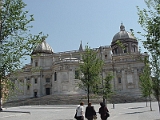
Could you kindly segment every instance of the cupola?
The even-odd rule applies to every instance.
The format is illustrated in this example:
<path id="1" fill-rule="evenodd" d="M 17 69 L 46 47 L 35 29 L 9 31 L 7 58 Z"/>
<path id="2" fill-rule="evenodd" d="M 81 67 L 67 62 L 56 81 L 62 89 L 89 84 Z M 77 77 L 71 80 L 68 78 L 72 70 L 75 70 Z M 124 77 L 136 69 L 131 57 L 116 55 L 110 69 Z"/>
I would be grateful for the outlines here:
<path id="1" fill-rule="evenodd" d="M 114 54 L 119 54 L 117 55 L 128 53 L 137 53 L 138 51 L 138 42 L 134 36 L 133 37 L 132 33 L 128 32 L 125 30 L 125 26 L 121 23 L 120 27 L 120 31 L 113 36 L 115 37 L 113 37 L 111 45 L 113 55 Z M 117 43 L 119 42 L 120 44 Z"/>
<path id="2" fill-rule="evenodd" d="M 47 54 L 53 54 L 53 50 L 45 40 L 45 38 L 41 43 L 37 45 L 37 47 L 33 50 L 32 54 L 44 53 Z"/>

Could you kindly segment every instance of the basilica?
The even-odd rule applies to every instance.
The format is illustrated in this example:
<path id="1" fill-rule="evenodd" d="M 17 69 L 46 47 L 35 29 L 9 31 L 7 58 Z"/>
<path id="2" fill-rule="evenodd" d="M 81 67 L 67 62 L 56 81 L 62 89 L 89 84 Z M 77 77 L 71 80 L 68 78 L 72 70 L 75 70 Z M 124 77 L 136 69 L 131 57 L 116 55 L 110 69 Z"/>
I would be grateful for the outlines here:
<path id="1" fill-rule="evenodd" d="M 82 55 L 84 51 L 83 47 L 81 42 L 78 50 L 67 51 L 55 53 L 49 44 L 43 39 L 43 42 L 36 47 L 33 51 L 31 57 L 30 63 L 25 65 L 16 75 L 12 75 L 12 79 L 13 81 L 21 92 L 17 92 L 18 99 L 22 99 L 34 97 L 39 97 L 47 95 L 62 94 L 85 94 L 85 91 L 82 90 L 77 86 L 80 81 L 76 76 L 79 65 L 82 61 Z M 114 35 L 110 45 L 99 46 L 98 48 L 92 48 L 97 51 L 97 56 L 104 61 L 104 65 L 101 73 L 104 78 L 109 72 L 113 72 L 114 77 L 111 84 L 112 84 L 114 91 L 118 94 L 125 94 L 132 95 L 140 93 L 139 80 L 139 76 L 142 71 L 144 67 L 143 58 L 149 55 L 146 53 L 140 53 L 138 46 L 138 42 L 134 36 L 129 32 L 125 30 L 125 26 L 121 23 L 119 32 Z M 119 45 L 117 41 L 120 41 L 123 46 Z"/>

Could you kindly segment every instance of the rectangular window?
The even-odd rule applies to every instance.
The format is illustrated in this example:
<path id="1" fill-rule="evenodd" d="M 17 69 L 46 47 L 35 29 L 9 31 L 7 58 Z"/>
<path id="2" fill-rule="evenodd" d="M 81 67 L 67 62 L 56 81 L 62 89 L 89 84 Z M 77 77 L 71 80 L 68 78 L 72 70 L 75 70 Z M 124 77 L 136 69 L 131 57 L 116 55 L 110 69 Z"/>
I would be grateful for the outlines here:
<path id="1" fill-rule="evenodd" d="M 38 62 L 36 61 L 35 63 L 35 67 L 37 67 L 38 66 Z"/>
<path id="2" fill-rule="evenodd" d="M 46 83 L 50 83 L 50 78 L 46 78 Z"/>
<path id="3" fill-rule="evenodd" d="M 57 81 L 57 73 L 55 71 L 54 76 L 54 81 Z"/>
<path id="4" fill-rule="evenodd" d="M 132 74 L 128 74 L 127 77 L 128 84 L 129 83 L 133 83 L 133 78 Z"/>
<path id="5" fill-rule="evenodd" d="M 75 70 L 75 79 L 79 79 L 80 74 L 79 71 L 80 70 Z"/>
<path id="6" fill-rule="evenodd" d="M 107 59 L 107 55 L 105 55 L 105 59 Z"/>
<path id="7" fill-rule="evenodd" d="M 37 84 L 37 79 L 35 77 L 35 84 Z"/>
<path id="8" fill-rule="evenodd" d="M 30 88 L 29 84 L 28 86 L 27 84 L 27 90 L 31 89 Z"/>

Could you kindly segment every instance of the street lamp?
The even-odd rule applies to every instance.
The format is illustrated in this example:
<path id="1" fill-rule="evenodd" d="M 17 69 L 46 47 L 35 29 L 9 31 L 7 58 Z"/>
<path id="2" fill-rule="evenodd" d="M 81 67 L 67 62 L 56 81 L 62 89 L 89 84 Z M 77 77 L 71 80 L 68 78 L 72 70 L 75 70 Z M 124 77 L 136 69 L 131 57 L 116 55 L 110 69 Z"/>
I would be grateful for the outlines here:
<path id="1" fill-rule="evenodd" d="M 2 111 L 2 81 L 4 74 L 4 70 L 3 65 L 2 61 L 3 63 L 2 50 L 2 45 L 1 34 L 1 30 L 0 33 L 0 111 Z"/>
<path id="2" fill-rule="evenodd" d="M 2 64 L 1 61 L 2 63 L 1 51 L 0 49 L 0 111 L 2 111 L 2 79 L 3 73 Z M 1 48 L 1 44 L 0 42 L 0 46 Z"/>
<path id="3" fill-rule="evenodd" d="M 0 111 L 2 111 L 2 78 L 3 74 L 2 63 L 3 65 L 2 60 L 2 52 L 1 47 L 2 49 L 2 42 L 1 31 L 2 25 L 0 28 Z M 1 21 L 0 24 L 1 26 Z"/>
<path id="4" fill-rule="evenodd" d="M 116 89 L 115 86 L 115 67 L 114 69 L 115 63 L 113 58 L 113 54 L 112 56 L 112 67 L 114 79 L 113 78 L 114 89 L 114 93 Z M 115 107 L 114 101 L 113 100 L 113 110 Z"/>
<path id="5" fill-rule="evenodd" d="M 103 104 L 105 105 L 106 104 L 104 94 L 104 83 L 103 78 L 104 80 L 103 75 L 103 67 L 101 72 L 102 80 L 102 88 L 103 100 Z M 100 46 L 100 50 L 101 60 L 103 60 L 102 56 L 103 54 L 103 48 L 104 47 Z"/>

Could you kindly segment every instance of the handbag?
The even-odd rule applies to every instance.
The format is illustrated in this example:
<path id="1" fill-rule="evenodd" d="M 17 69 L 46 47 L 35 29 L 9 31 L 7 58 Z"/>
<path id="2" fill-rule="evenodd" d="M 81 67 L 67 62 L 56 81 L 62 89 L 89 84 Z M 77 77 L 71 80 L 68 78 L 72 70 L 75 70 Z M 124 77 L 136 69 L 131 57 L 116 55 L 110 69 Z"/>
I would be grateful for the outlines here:
<path id="1" fill-rule="evenodd" d="M 74 118 L 77 119 L 77 113 L 76 111 Z"/>
<path id="2" fill-rule="evenodd" d="M 111 116 L 110 115 L 107 111 L 106 113 L 106 116 L 107 118 Z"/>
<path id="3" fill-rule="evenodd" d="M 81 120 L 84 120 L 84 116 L 81 116 Z"/>
<path id="4" fill-rule="evenodd" d="M 79 109 L 80 105 L 78 108 L 77 106 L 76 112 L 74 116 L 75 119 L 79 118 L 77 116 L 77 109 Z"/>

